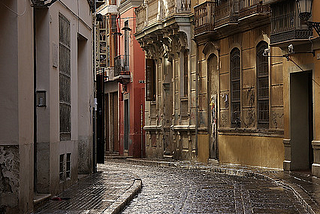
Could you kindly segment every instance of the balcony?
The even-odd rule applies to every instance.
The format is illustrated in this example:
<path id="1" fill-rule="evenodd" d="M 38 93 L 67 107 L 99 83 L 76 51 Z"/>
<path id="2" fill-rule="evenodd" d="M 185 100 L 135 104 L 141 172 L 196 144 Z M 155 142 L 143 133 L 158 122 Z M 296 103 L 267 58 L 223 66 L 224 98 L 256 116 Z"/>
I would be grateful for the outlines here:
<path id="1" fill-rule="evenodd" d="M 160 25 L 169 20 L 173 17 L 185 16 L 189 17 L 191 10 L 191 0 L 168 0 L 165 5 L 162 0 L 160 3 L 156 0 L 150 0 L 147 4 L 143 4 L 139 6 L 139 7 L 135 9 L 137 23 L 136 24 L 136 33 L 142 32 L 146 28 L 154 26 L 160 24 Z"/>
<path id="2" fill-rule="evenodd" d="M 195 17 L 194 15 L 195 25 L 195 36 L 200 36 L 198 35 L 209 33 L 214 31 L 214 26 L 215 28 L 214 21 L 214 14 L 215 2 L 209 1 L 196 6 L 194 9 Z"/>
<path id="3" fill-rule="evenodd" d="M 136 17 L 136 32 L 141 32 L 144 28 L 146 25 L 146 9 L 145 5 L 143 5 L 139 6 L 139 7 L 135 9 Z"/>
<path id="4" fill-rule="evenodd" d="M 238 24 L 239 10 L 239 0 L 233 0 L 235 1 L 228 0 L 230 1 L 224 1 L 219 4 L 216 5 L 215 12 L 215 27 L 216 29 L 224 27 L 233 26 L 237 24 Z"/>
<path id="5" fill-rule="evenodd" d="M 98 8 L 104 4 L 105 4 L 105 0 L 97 0 L 96 3 L 96 8 Z"/>
<path id="6" fill-rule="evenodd" d="M 269 21 L 270 15 L 270 6 L 268 5 L 263 5 L 261 0 L 253 0 L 249 5 L 246 0 L 240 0 L 240 4 L 239 21 L 243 21 L 254 22 L 259 20 L 259 24 L 261 25 L 261 19 L 265 19 L 268 21 Z"/>
<path id="7" fill-rule="evenodd" d="M 277 45 L 291 43 L 298 43 L 306 41 L 313 35 L 313 31 L 306 26 L 301 23 L 297 13 L 295 1 L 284 1 L 280 2 L 276 2 L 275 4 L 271 4 L 272 15 L 271 22 L 271 28 L 270 45 Z"/>
<path id="8" fill-rule="evenodd" d="M 129 56 L 127 55 L 120 55 L 116 57 L 115 58 L 114 75 L 114 79 L 122 84 L 126 84 L 130 82 L 131 78 L 129 68 Z"/>

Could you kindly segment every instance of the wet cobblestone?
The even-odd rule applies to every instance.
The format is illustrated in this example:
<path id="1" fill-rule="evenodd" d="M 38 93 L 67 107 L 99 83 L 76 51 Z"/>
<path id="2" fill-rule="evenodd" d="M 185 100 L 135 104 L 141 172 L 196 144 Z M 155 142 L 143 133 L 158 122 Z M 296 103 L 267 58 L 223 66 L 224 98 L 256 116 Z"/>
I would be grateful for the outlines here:
<path id="1" fill-rule="evenodd" d="M 123 212 L 124 214 L 141 213 L 308 213 L 297 199 L 292 192 L 266 179 L 257 178 L 253 176 L 235 176 L 210 172 L 205 170 L 185 169 L 170 167 L 161 167 L 115 160 L 109 160 L 108 164 L 111 167 L 120 168 L 136 174 L 143 180 L 143 187 L 141 192 L 126 208 Z"/>
<path id="2" fill-rule="evenodd" d="M 99 165 L 98 168 L 99 172 L 92 175 L 84 178 L 78 183 L 74 185 L 58 196 L 64 200 L 59 201 L 57 200 L 50 200 L 36 211 L 35 214 L 82 214 L 89 214 L 101 213 L 123 194 L 132 183 L 135 178 L 130 174 L 126 173 L 120 168 L 114 167 L 111 169 L 105 165 Z"/>
<path id="3" fill-rule="evenodd" d="M 61 214 L 66 213 L 70 214 L 101 213 L 116 204 L 115 202 L 132 184 L 135 179 L 142 178 L 143 187 L 141 191 L 122 212 L 123 214 L 166 213 L 259 213 L 308 213 L 294 195 L 292 191 L 283 186 L 278 185 L 270 179 L 263 179 L 263 176 L 256 176 L 252 173 L 244 176 L 229 175 L 212 171 L 207 168 L 183 167 L 170 167 L 158 165 L 154 165 L 142 162 L 138 163 L 115 159 L 108 159 L 104 165 L 99 165 L 99 172 L 90 177 L 84 178 L 77 184 L 67 190 L 58 197 L 69 199 L 68 200 L 56 201 L 51 200 L 35 212 L 40 214 L 49 213 Z"/>

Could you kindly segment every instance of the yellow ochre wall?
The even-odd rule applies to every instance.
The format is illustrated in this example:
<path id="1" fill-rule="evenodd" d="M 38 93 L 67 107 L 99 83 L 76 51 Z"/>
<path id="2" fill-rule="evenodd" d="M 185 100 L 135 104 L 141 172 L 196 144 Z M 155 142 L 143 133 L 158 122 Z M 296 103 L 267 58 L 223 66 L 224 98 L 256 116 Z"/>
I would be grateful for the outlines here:
<path id="1" fill-rule="evenodd" d="M 257 166 L 262 167 L 282 169 L 283 168 L 284 154 L 284 148 L 282 138 L 270 137 L 248 136 L 239 136 L 223 135 L 219 135 L 218 139 L 219 145 L 219 162 L 222 164 L 230 163 L 234 164 L 238 164 L 250 166 Z"/>

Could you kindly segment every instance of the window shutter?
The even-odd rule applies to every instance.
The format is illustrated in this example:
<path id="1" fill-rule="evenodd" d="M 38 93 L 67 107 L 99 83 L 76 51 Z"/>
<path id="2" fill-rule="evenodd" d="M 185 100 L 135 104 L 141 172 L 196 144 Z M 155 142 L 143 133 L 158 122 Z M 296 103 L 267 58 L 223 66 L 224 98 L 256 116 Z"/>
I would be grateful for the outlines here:
<path id="1" fill-rule="evenodd" d="M 146 59 L 146 100 L 149 101 L 155 101 L 155 94 L 156 90 L 155 79 L 155 63 L 153 59 Z"/>

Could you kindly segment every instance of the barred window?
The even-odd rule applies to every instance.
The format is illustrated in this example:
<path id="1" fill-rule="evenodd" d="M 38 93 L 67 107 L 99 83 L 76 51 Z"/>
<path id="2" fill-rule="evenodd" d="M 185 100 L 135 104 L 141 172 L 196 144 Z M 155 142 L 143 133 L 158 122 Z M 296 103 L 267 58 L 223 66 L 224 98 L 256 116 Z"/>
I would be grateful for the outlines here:
<path id="1" fill-rule="evenodd" d="M 64 179 L 64 154 L 61 154 L 59 157 L 59 177 L 60 181 L 63 181 Z"/>
<path id="2" fill-rule="evenodd" d="M 183 70 L 184 74 L 183 73 L 184 78 L 183 80 L 184 82 L 184 92 L 183 96 L 186 97 L 188 96 L 188 69 L 189 71 L 188 64 L 188 50 L 185 50 L 184 53 L 184 72 Z"/>
<path id="3" fill-rule="evenodd" d="M 71 89 L 70 84 L 71 86 L 71 82 L 70 51 L 70 23 L 68 19 L 63 16 L 64 15 L 59 14 L 59 93 L 60 125 L 60 140 L 63 141 L 71 140 Z"/>
<path id="4" fill-rule="evenodd" d="M 268 62 L 268 58 L 263 56 L 263 54 L 264 50 L 268 48 L 268 44 L 265 42 L 260 42 L 257 47 L 256 67 L 257 71 L 257 97 L 258 125 L 257 123 L 258 128 L 269 128 L 269 73 Z"/>
<path id="5" fill-rule="evenodd" d="M 230 93 L 231 97 L 231 127 L 240 127 L 240 112 L 241 114 L 240 105 L 241 98 L 240 93 L 240 50 L 236 48 L 231 51 L 230 58 L 230 78 L 231 82 L 230 87 L 231 85 Z"/>
<path id="6" fill-rule="evenodd" d="M 156 74 L 155 61 L 152 59 L 146 59 L 146 100 L 149 101 L 155 101 L 156 99 Z"/>
<path id="7" fill-rule="evenodd" d="M 67 153 L 66 162 L 66 178 L 71 178 L 71 153 Z"/>

